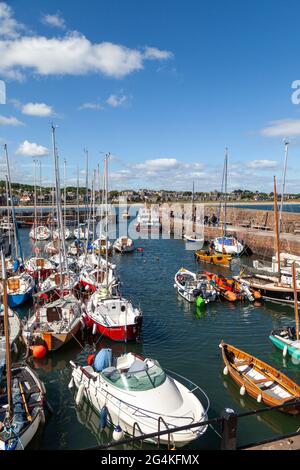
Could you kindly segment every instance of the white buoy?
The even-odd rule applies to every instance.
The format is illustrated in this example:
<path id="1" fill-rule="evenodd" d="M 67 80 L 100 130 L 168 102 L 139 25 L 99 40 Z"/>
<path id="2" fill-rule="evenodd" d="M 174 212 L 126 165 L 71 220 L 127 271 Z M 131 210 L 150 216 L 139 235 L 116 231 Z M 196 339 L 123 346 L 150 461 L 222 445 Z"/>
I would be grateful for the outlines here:
<path id="1" fill-rule="evenodd" d="M 220 349 L 224 348 L 223 347 L 222 343 L 220 343 L 219 346 Z"/>
<path id="2" fill-rule="evenodd" d="M 77 406 L 81 403 L 83 396 L 85 386 L 82 382 L 79 387 L 77 393 L 75 401 Z"/>
<path id="3" fill-rule="evenodd" d="M 97 324 L 95 323 L 94 322 L 92 330 L 92 334 L 95 335 L 97 331 Z"/>
<path id="4" fill-rule="evenodd" d="M 286 344 L 283 349 L 283 357 L 285 358 L 287 356 L 288 348 Z"/>
<path id="5" fill-rule="evenodd" d="M 114 441 L 119 441 L 124 437 L 124 433 L 122 429 L 119 425 L 117 425 L 113 432 L 113 436 L 112 436 Z"/>
<path id="6" fill-rule="evenodd" d="M 73 388 L 74 384 L 74 382 L 73 377 L 72 377 L 68 385 L 68 388 L 71 389 Z"/>
<path id="7" fill-rule="evenodd" d="M 257 402 L 260 403 L 261 403 L 262 399 L 262 395 L 260 393 L 257 398 Z"/>
<path id="8" fill-rule="evenodd" d="M 226 365 L 224 369 L 223 368 L 223 373 L 224 375 L 228 375 L 228 368 Z"/>
<path id="9" fill-rule="evenodd" d="M 88 291 L 90 289 L 89 285 L 86 285 L 85 287 L 85 291 Z"/>
<path id="10" fill-rule="evenodd" d="M 245 395 L 246 391 L 245 386 L 242 386 L 240 389 L 240 395 L 243 396 Z"/>

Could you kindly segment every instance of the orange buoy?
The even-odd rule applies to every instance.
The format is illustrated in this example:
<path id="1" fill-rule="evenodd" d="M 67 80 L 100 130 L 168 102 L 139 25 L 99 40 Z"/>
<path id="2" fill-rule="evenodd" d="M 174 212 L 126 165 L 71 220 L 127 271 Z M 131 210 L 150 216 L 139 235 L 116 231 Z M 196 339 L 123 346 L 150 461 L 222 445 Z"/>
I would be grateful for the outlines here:
<path id="1" fill-rule="evenodd" d="M 95 356 L 95 354 L 92 354 L 88 356 L 87 360 L 87 364 L 90 366 L 93 364 Z"/>
<path id="2" fill-rule="evenodd" d="M 46 356 L 47 351 L 46 347 L 42 345 L 34 345 L 36 346 L 32 346 L 32 353 L 34 358 L 39 359 L 40 359 Z"/>

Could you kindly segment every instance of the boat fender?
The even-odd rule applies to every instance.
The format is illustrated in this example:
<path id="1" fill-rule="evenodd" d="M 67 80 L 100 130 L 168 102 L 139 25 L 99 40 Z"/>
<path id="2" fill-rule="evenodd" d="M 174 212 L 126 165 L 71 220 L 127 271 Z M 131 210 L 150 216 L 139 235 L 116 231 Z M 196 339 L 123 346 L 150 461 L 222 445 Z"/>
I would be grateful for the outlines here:
<path id="1" fill-rule="evenodd" d="M 100 428 L 103 429 L 107 426 L 107 419 L 108 411 L 106 406 L 104 405 L 101 410 L 100 415 Z"/>
<path id="2" fill-rule="evenodd" d="M 85 386 L 84 382 L 83 384 L 82 382 L 79 387 L 77 392 L 75 401 L 77 406 L 79 406 L 82 400 L 84 392 Z"/>
<path id="3" fill-rule="evenodd" d="M 95 354 L 90 354 L 87 359 L 87 364 L 90 366 L 92 366 L 95 358 Z"/>
<path id="4" fill-rule="evenodd" d="M 97 331 L 97 324 L 95 323 L 94 322 L 92 330 L 92 334 L 95 335 Z"/>
<path id="5" fill-rule="evenodd" d="M 223 368 L 223 373 L 224 375 L 228 375 L 228 368 L 226 365 L 224 369 Z"/>
<path id="6" fill-rule="evenodd" d="M 119 425 L 117 425 L 113 432 L 113 436 L 112 436 L 114 441 L 119 441 L 124 438 L 124 433 L 122 429 Z"/>
<path id="7" fill-rule="evenodd" d="M 288 348 L 286 344 L 283 349 L 283 357 L 285 358 L 287 356 Z"/>
<path id="8" fill-rule="evenodd" d="M 89 291 L 90 287 L 91 286 L 87 285 L 85 287 L 85 291 Z"/>
<path id="9" fill-rule="evenodd" d="M 242 386 L 240 389 L 240 395 L 243 396 L 245 395 L 246 391 L 245 386 Z"/>
<path id="10" fill-rule="evenodd" d="M 71 389 L 72 389 L 74 385 L 74 381 L 73 377 L 72 377 L 68 385 L 68 388 Z"/>
<path id="11" fill-rule="evenodd" d="M 262 399 L 262 394 L 259 394 L 257 398 L 257 402 L 260 403 L 261 403 Z"/>

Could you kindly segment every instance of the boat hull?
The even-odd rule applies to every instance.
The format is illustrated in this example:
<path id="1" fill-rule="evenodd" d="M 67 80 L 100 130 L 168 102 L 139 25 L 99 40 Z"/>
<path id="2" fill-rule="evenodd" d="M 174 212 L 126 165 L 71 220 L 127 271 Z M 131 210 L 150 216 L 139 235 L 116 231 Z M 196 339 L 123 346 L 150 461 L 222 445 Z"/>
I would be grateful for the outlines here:
<path id="1" fill-rule="evenodd" d="M 18 307 L 27 302 L 31 299 L 33 292 L 34 288 L 32 287 L 31 289 L 24 293 L 20 294 L 8 294 L 8 304 L 10 308 L 14 308 Z"/>
<path id="2" fill-rule="evenodd" d="M 218 265 L 228 267 L 230 266 L 232 258 L 230 255 L 217 254 L 213 254 L 209 255 L 198 251 L 198 252 L 195 253 L 195 257 L 198 261 L 210 264 Z"/>
<path id="3" fill-rule="evenodd" d="M 130 325 L 125 326 L 125 325 L 113 327 L 108 327 L 99 323 L 96 323 L 89 317 L 86 317 L 84 320 L 87 327 L 91 328 L 95 324 L 97 325 L 96 333 L 98 333 L 108 338 L 113 341 L 120 342 L 135 341 L 138 337 L 140 333 L 140 328 L 138 324 Z"/>
<path id="4" fill-rule="evenodd" d="M 297 360 L 300 360 L 300 349 L 296 348 L 293 346 L 271 334 L 269 337 L 274 346 L 282 351 L 283 351 L 285 347 L 287 347 L 287 351 L 290 356 Z"/>

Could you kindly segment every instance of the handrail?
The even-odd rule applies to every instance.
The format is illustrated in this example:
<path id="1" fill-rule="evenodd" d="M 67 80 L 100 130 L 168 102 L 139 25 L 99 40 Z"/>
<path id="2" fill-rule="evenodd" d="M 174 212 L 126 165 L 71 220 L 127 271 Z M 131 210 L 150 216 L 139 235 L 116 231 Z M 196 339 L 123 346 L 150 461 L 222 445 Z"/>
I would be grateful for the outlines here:
<path id="1" fill-rule="evenodd" d="M 136 427 L 140 432 L 142 437 L 143 433 L 138 423 L 135 420 L 133 427 L 133 438 L 135 438 L 135 431 Z M 141 438 L 141 446 L 140 446 L 142 450 L 142 448 L 143 441 Z M 136 441 L 133 441 L 132 444 L 132 450 L 134 447 L 134 442 Z"/>
<path id="2" fill-rule="evenodd" d="M 161 422 L 165 425 L 166 429 L 169 429 L 168 426 L 162 416 L 160 416 L 158 420 L 158 432 L 160 432 L 160 424 Z M 168 451 L 170 448 L 170 434 L 168 431 Z M 159 433 L 157 442 L 158 444 L 158 449 L 160 445 L 160 435 Z"/>

